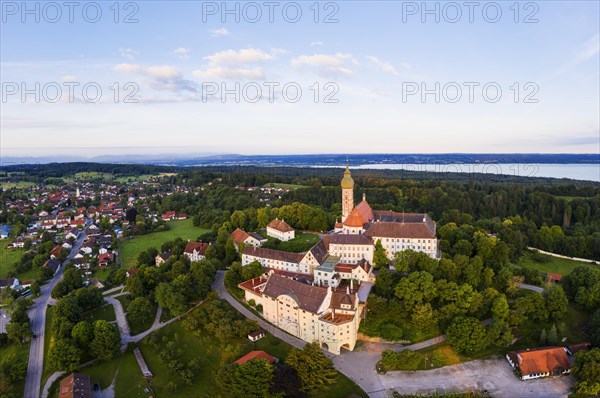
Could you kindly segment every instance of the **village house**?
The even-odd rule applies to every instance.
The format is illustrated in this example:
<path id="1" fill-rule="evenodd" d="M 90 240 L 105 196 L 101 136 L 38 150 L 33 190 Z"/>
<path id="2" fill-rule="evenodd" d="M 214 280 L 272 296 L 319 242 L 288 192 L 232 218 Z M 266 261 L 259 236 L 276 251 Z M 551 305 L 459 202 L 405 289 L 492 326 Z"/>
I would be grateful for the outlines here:
<path id="1" fill-rule="evenodd" d="M 170 258 L 171 254 L 171 252 L 165 252 L 167 253 L 162 253 L 158 254 L 155 258 L 155 265 L 158 266 L 165 262 Z"/>
<path id="2" fill-rule="evenodd" d="M 248 340 L 252 341 L 250 342 L 255 342 L 263 338 L 266 334 L 265 330 L 261 329 L 258 330 L 253 332 L 252 332 L 247 335 Z"/>
<path id="3" fill-rule="evenodd" d="M 256 350 L 248 353 L 237 360 L 233 363 L 240 365 L 243 365 L 251 360 L 258 359 L 263 359 L 272 364 L 278 363 L 280 359 L 273 357 L 264 351 Z"/>
<path id="4" fill-rule="evenodd" d="M 281 241 L 287 241 L 295 238 L 295 230 L 287 223 L 283 220 L 280 220 L 276 218 L 269 223 L 266 228 L 267 234 L 268 236 L 273 237 Z"/>
<path id="5" fill-rule="evenodd" d="M 68 376 L 60 381 L 60 384 L 58 394 L 58 398 L 92 398 L 92 389 L 90 376 L 76 373 L 73 373 Z"/>
<path id="6" fill-rule="evenodd" d="M 189 258 L 191 262 L 199 261 L 205 258 L 206 251 L 210 245 L 208 243 L 196 242 L 188 242 L 185 247 L 184 254 Z"/>
<path id="7" fill-rule="evenodd" d="M 544 377 L 555 376 L 570 373 L 571 367 L 571 361 L 567 353 L 567 349 L 562 347 L 546 347 L 508 352 L 506 358 L 512 367 L 519 372 L 521 380 L 526 380 Z"/>
<path id="8" fill-rule="evenodd" d="M 230 234 L 233 241 L 236 245 L 236 248 L 243 244 L 255 247 L 260 247 L 263 243 L 267 242 L 267 239 L 258 234 L 254 233 L 249 233 L 239 228 L 238 228 Z"/>
<path id="9" fill-rule="evenodd" d="M 167 222 L 175 219 L 176 215 L 176 212 L 174 211 L 168 211 L 163 214 L 162 215 L 162 219 Z"/>

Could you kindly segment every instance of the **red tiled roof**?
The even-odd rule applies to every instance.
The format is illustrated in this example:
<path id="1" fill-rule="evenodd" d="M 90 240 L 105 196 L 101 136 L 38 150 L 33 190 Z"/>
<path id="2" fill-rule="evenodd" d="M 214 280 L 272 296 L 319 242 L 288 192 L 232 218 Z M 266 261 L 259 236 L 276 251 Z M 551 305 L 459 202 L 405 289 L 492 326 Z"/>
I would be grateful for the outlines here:
<path id="1" fill-rule="evenodd" d="M 251 360 L 256 359 L 264 359 L 268 361 L 268 362 L 272 364 L 277 362 L 277 359 L 271 356 L 267 353 L 263 351 L 256 350 L 250 352 L 237 360 L 234 363 L 241 365 L 242 365 Z"/>
<path id="2" fill-rule="evenodd" d="M 244 242 L 250 235 L 238 227 L 236 230 L 231 233 L 231 237 L 235 244 L 240 244 Z"/>
<path id="3" fill-rule="evenodd" d="M 553 281 L 561 281 L 562 277 L 562 275 L 557 273 L 548 273 L 548 278 Z"/>
<path id="4" fill-rule="evenodd" d="M 361 214 L 357 207 L 356 206 L 344 221 L 343 223 L 345 226 L 352 227 L 363 227 L 363 225 L 367 223 L 367 221 Z"/>
<path id="5" fill-rule="evenodd" d="M 201 255 L 205 255 L 206 251 L 209 246 L 209 244 L 200 242 L 188 242 L 185 247 L 184 252 L 189 254 L 193 254 L 194 250 L 198 252 Z"/>
<path id="6" fill-rule="evenodd" d="M 412 238 L 436 239 L 434 235 L 426 223 L 420 222 L 376 222 L 367 227 L 366 234 L 372 237 Z"/>
<path id="7" fill-rule="evenodd" d="M 546 373 L 551 372 L 556 369 L 562 369 L 566 370 L 570 368 L 570 361 L 565 350 L 561 347 L 547 347 L 538 349 L 515 351 L 507 353 L 509 356 L 518 367 L 522 375 L 529 375 L 539 373 Z"/>
<path id="8" fill-rule="evenodd" d="M 251 256 L 264 258 L 292 263 L 299 263 L 304 257 L 306 253 L 296 253 L 283 251 L 272 249 L 264 248 L 260 247 L 246 246 L 243 250 L 243 254 Z"/>
<path id="9" fill-rule="evenodd" d="M 274 218 L 267 226 L 267 228 L 272 228 L 277 230 L 281 232 L 289 232 L 294 230 L 290 225 L 283 220 L 275 219 Z"/>

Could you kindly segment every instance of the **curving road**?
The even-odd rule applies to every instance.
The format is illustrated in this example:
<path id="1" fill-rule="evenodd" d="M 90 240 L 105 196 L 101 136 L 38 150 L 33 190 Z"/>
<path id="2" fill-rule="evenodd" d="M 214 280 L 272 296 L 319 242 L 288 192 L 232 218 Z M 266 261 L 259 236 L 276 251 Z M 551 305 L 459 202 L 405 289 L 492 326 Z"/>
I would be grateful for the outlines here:
<path id="1" fill-rule="evenodd" d="M 40 395 L 40 387 L 44 361 L 44 350 L 45 324 L 47 305 L 54 302 L 50 295 L 52 290 L 62 278 L 64 267 L 68 262 L 78 251 L 84 240 L 86 235 L 85 228 L 91 223 L 91 219 L 88 219 L 82 232 L 72 248 L 70 253 L 67 258 L 57 270 L 53 278 L 45 285 L 41 287 L 41 292 L 39 297 L 35 299 L 33 305 L 28 309 L 28 313 L 30 320 L 30 326 L 33 333 L 37 337 L 31 340 L 29 359 L 25 381 L 24 398 L 38 398 Z"/>

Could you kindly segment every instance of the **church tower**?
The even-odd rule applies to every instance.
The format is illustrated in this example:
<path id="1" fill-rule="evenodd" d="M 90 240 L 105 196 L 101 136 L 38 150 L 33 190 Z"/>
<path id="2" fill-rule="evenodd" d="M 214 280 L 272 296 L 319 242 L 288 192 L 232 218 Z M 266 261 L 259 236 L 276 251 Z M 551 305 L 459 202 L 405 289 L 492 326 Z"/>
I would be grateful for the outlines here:
<path id="1" fill-rule="evenodd" d="M 342 221 L 343 223 L 354 208 L 353 195 L 354 182 L 351 176 L 347 160 L 346 170 L 345 170 L 343 179 L 341 180 L 342 196 Z"/>

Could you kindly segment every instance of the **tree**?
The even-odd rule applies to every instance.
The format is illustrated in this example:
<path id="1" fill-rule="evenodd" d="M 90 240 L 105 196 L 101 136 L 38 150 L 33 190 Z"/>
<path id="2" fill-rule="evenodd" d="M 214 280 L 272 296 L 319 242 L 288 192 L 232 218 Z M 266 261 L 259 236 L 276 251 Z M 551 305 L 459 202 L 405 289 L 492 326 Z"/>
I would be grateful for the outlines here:
<path id="1" fill-rule="evenodd" d="M 264 359 L 255 359 L 249 361 L 242 365 L 236 367 L 231 380 L 230 388 L 234 396 L 239 397 L 264 398 L 273 397 L 269 390 L 272 387 L 274 367 L 269 362 Z"/>
<path id="2" fill-rule="evenodd" d="M 580 394 L 595 395 L 600 394 L 600 348 L 595 348 L 589 351 L 579 351 L 575 356 L 575 365 L 573 369 L 573 376 L 577 379 L 576 386 L 576 392 Z"/>
<path id="3" fill-rule="evenodd" d="M 568 300 L 563 288 L 559 286 L 555 286 L 551 288 L 544 290 L 543 294 L 550 319 L 556 321 L 562 319 L 566 314 L 568 310 Z"/>
<path id="4" fill-rule="evenodd" d="M 509 306 L 505 296 L 501 295 L 494 300 L 491 309 L 492 316 L 497 319 L 501 319 L 504 320 L 508 318 L 509 312 Z"/>
<path id="5" fill-rule="evenodd" d="M 386 253 L 386 250 L 384 249 L 380 239 L 378 239 L 375 244 L 375 249 L 373 259 L 374 265 L 378 268 L 388 267 L 389 265 L 389 260 Z"/>
<path id="6" fill-rule="evenodd" d="M 147 298 L 143 297 L 137 297 L 128 305 L 127 310 L 127 316 L 130 321 L 134 323 L 140 323 L 152 316 L 154 308 L 151 303 Z"/>
<path id="7" fill-rule="evenodd" d="M 119 349 L 120 343 L 120 338 L 118 329 L 115 324 L 110 324 L 104 320 L 96 320 L 93 325 L 94 333 L 94 337 L 90 345 L 92 353 L 98 358 L 103 361 L 111 359 L 116 351 Z"/>
<path id="8" fill-rule="evenodd" d="M 225 264 L 228 265 L 232 263 L 238 259 L 238 253 L 232 238 L 229 238 L 226 243 L 225 246 Z"/>
<path id="9" fill-rule="evenodd" d="M 455 319 L 449 327 L 446 332 L 449 341 L 453 348 L 462 353 L 471 354 L 481 351 L 486 347 L 487 341 L 486 329 L 481 323 L 480 321 L 472 317 L 460 317 Z"/>
<path id="10" fill-rule="evenodd" d="M 76 299 L 79 306 L 83 311 L 88 311 L 97 307 L 101 306 L 104 302 L 104 298 L 100 289 L 94 286 L 89 286 L 89 287 L 78 289 L 72 293 Z"/>
<path id="11" fill-rule="evenodd" d="M 397 298 L 401 300 L 403 305 L 407 310 L 411 310 L 416 305 L 433 300 L 437 295 L 437 290 L 433 280 L 433 276 L 429 273 L 425 271 L 417 271 L 409 274 L 408 277 L 402 278 L 395 288 L 395 294 Z"/>
<path id="12" fill-rule="evenodd" d="M 11 321 L 6 327 L 6 331 L 9 339 L 18 345 L 22 345 L 25 342 L 29 340 L 33 334 L 32 333 L 29 327 L 29 322 L 21 323 L 16 323 Z"/>
<path id="13" fill-rule="evenodd" d="M 241 268 L 241 276 L 242 280 L 239 282 L 252 279 L 260 276 L 265 273 L 264 269 L 262 265 L 259 261 L 255 260 L 250 263 L 246 265 Z"/>
<path id="14" fill-rule="evenodd" d="M 549 345 L 556 345 L 558 342 L 558 338 L 557 329 L 555 324 L 553 324 L 548 333 L 547 337 L 547 341 Z"/>
<path id="15" fill-rule="evenodd" d="M 89 322 L 84 320 L 77 323 L 73 328 L 71 332 L 71 336 L 76 343 L 78 347 L 83 348 L 87 348 L 91 342 L 94 336 L 93 326 Z"/>
<path id="16" fill-rule="evenodd" d="M 548 342 L 546 329 L 544 327 L 541 332 L 539 337 L 539 341 L 540 345 L 544 346 L 547 345 Z"/>
<path id="17" fill-rule="evenodd" d="M 322 391 L 328 386 L 334 383 L 337 377 L 337 372 L 333 366 L 333 362 L 322 353 L 318 343 L 315 342 L 306 344 L 302 350 L 293 347 L 285 361 L 288 365 L 296 371 L 302 384 L 302 390 L 307 392 L 316 391 Z"/>
<path id="18" fill-rule="evenodd" d="M 48 354 L 48 360 L 51 367 L 59 370 L 63 370 L 67 372 L 73 372 L 79 367 L 80 359 L 79 350 L 67 341 L 63 339 L 56 340 L 51 347 Z"/>
<path id="19" fill-rule="evenodd" d="M 162 307 L 168 309 L 172 315 L 178 315 L 184 312 L 186 307 L 186 297 L 183 292 L 180 291 L 173 286 L 173 284 L 166 282 L 162 282 L 156 287 L 155 294 L 156 302 Z"/>
<path id="20" fill-rule="evenodd" d="M 375 289 L 378 295 L 388 298 L 392 297 L 394 294 L 394 287 L 397 283 L 399 279 L 398 273 L 394 273 L 389 270 L 388 267 L 384 267 L 379 269 L 375 283 Z"/>

